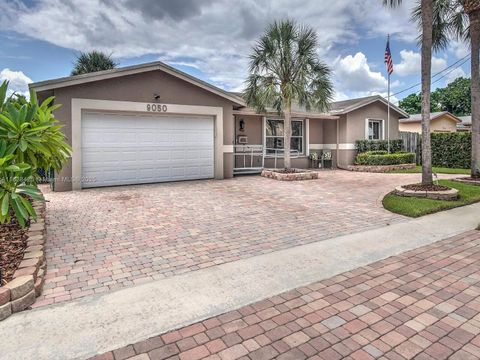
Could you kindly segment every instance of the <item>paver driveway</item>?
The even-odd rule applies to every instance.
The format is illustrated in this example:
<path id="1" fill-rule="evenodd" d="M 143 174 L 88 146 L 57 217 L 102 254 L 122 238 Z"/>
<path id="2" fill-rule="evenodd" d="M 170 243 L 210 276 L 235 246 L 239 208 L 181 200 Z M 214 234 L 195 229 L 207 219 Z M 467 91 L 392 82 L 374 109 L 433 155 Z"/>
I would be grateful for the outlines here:
<path id="1" fill-rule="evenodd" d="M 43 295 L 34 306 L 41 306 L 165 277 L 294 246 L 381 226 L 398 221 L 406 221 L 403 217 L 389 213 L 381 207 L 381 197 L 396 185 L 419 180 L 419 174 L 369 174 L 340 171 L 322 171 L 318 180 L 299 182 L 281 182 L 254 176 L 221 181 L 216 180 L 93 189 L 78 192 L 46 193 L 48 230 L 47 251 L 48 267 Z"/>
<path id="2" fill-rule="evenodd" d="M 411 359 L 422 360 L 474 360 L 480 358 L 480 232 L 475 230 L 361 267 L 326 280 L 311 284 L 171 332 L 98 356 L 94 360 L 200 360 L 267 360 L 271 359 L 286 360 L 341 360 L 368 360 L 372 359 L 399 360 Z"/>

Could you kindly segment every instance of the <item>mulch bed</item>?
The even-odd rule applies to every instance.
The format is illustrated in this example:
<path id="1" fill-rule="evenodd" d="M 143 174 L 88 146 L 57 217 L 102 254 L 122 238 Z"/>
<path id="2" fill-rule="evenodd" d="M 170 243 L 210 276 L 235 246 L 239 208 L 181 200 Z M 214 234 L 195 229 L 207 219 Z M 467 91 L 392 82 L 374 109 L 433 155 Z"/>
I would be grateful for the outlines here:
<path id="1" fill-rule="evenodd" d="M 407 185 L 401 186 L 405 189 L 415 191 L 445 191 L 450 190 L 450 188 L 446 186 L 433 184 L 428 185 L 418 184 L 409 184 L 411 185 Z"/>
<path id="2" fill-rule="evenodd" d="M 292 168 L 290 169 L 284 168 L 286 169 L 278 169 L 270 170 L 278 173 L 287 174 L 291 174 L 295 173 L 306 172 L 305 170 L 300 170 Z"/>
<path id="3" fill-rule="evenodd" d="M 480 184 L 480 178 L 473 178 L 469 176 L 468 177 L 464 177 L 458 178 L 462 180 L 467 180 L 473 182 L 479 182 Z"/>
<path id="4" fill-rule="evenodd" d="M 15 271 L 18 267 L 21 261 L 23 260 L 24 252 L 27 246 L 27 239 L 26 230 L 21 228 L 19 224 L 13 218 L 10 224 L 0 224 L 0 271 L 1 275 L 0 286 L 4 285 L 11 280 Z"/>

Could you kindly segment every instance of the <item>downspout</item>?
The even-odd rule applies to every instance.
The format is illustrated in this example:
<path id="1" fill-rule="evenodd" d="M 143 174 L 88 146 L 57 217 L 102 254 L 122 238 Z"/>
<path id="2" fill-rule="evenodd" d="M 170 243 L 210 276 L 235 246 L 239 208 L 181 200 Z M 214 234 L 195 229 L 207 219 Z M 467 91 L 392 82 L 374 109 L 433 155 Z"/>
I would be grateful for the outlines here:
<path id="1" fill-rule="evenodd" d="M 336 132 L 336 167 L 339 168 L 339 124 L 340 118 L 338 117 L 336 121 L 337 121 Z"/>

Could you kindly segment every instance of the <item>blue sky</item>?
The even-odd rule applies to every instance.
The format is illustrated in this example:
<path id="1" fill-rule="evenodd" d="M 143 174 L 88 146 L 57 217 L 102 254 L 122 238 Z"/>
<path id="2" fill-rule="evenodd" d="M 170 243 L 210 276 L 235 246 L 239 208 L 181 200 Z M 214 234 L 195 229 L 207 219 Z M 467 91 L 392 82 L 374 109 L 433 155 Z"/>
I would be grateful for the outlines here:
<path id="1" fill-rule="evenodd" d="M 392 78 L 392 93 L 419 82 L 420 57 L 416 42 L 417 28 L 409 22 L 409 12 L 415 0 L 406 1 L 403 7 L 395 10 L 382 8 L 380 0 L 303 1 L 299 0 L 248 0 L 233 2 L 226 0 L 116 0 L 86 0 L 82 1 L 64 0 L 0 0 L 0 79 L 10 79 L 12 89 L 22 92 L 26 91 L 28 82 L 68 76 L 78 52 L 96 49 L 111 53 L 120 67 L 149 61 L 162 60 L 177 68 L 228 90 L 240 90 L 247 74 L 248 52 L 269 21 L 288 17 L 315 28 L 319 38 L 319 55 L 332 68 L 337 99 L 386 93 L 386 73 L 383 59 L 387 32 L 392 34 L 391 47 L 395 68 Z M 446 51 L 436 54 L 433 60 L 433 73 L 443 70 L 467 54 L 464 44 L 453 42 Z M 469 61 L 461 67 L 454 70 L 433 86 L 442 86 L 459 76 L 469 76 Z M 418 89 L 416 88 L 395 97 L 399 99 Z"/>

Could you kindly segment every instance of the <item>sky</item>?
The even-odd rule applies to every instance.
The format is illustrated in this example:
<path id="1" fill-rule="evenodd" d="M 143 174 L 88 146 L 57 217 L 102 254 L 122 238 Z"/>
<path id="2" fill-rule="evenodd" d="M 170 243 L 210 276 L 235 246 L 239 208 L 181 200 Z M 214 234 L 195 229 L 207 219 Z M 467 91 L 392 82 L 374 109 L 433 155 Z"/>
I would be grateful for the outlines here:
<path id="1" fill-rule="evenodd" d="M 336 100 L 379 94 L 387 96 L 387 77 L 384 60 L 387 33 L 391 36 L 391 48 L 394 66 L 391 82 L 392 95 L 420 82 L 420 56 L 417 41 L 418 29 L 408 18 L 416 0 L 407 0 L 397 9 L 385 9 L 380 0 L 114 0 L 0 0 L 0 80 L 9 80 L 11 90 L 23 93 L 28 92 L 28 83 L 68 76 L 79 53 L 94 50 L 100 50 L 112 55 L 119 67 L 160 60 L 174 67 L 229 91 L 240 91 L 248 74 L 248 57 L 255 42 L 271 22 L 288 18 L 311 27 L 317 32 L 319 45 L 317 50 L 320 58 L 332 69 Z M 464 43 L 451 42 L 447 50 L 433 54 L 432 73 L 438 73 L 465 56 L 469 52 Z M 455 69 L 432 85 L 442 87 L 460 76 L 469 76 L 469 60 L 464 65 Z M 413 92 L 419 92 L 419 86 L 395 96 L 391 100 L 396 101 Z"/>

